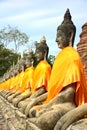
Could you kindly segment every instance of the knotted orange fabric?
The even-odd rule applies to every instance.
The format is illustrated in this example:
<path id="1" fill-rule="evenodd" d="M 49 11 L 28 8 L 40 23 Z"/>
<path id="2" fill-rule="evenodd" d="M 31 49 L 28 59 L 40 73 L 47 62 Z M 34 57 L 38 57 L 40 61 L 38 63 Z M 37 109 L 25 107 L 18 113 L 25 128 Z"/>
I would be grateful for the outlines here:
<path id="1" fill-rule="evenodd" d="M 57 95 L 62 89 L 68 85 L 76 82 L 76 90 L 75 99 L 77 106 L 85 103 L 86 101 L 87 103 L 87 88 L 86 81 L 83 69 L 83 66 L 79 55 L 77 51 L 72 47 L 67 47 L 63 49 L 57 56 L 54 62 L 52 70 L 50 79 L 48 87 L 48 97 L 45 103 L 47 103 Z"/>
<path id="2" fill-rule="evenodd" d="M 26 69 L 24 75 L 23 79 L 22 80 L 22 84 L 20 88 L 21 93 L 23 93 L 25 90 L 30 89 L 31 91 L 33 81 L 34 67 L 30 67 Z"/>
<path id="3" fill-rule="evenodd" d="M 40 62 L 36 67 L 34 73 L 33 81 L 33 85 L 32 92 L 36 92 L 35 91 L 43 86 L 46 90 L 47 92 L 48 88 L 47 88 L 50 77 L 51 72 L 51 68 L 50 64 L 47 63 L 49 62 L 44 61 L 40 61 Z"/>

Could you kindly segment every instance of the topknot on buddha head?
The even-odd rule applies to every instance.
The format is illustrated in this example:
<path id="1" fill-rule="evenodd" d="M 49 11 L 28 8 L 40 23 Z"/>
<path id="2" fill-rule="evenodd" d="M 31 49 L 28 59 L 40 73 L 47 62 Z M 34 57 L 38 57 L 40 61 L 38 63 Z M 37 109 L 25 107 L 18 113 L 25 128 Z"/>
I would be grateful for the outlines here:
<path id="1" fill-rule="evenodd" d="M 69 9 L 67 9 L 64 15 L 64 19 L 62 23 L 61 22 L 61 26 L 60 24 L 57 29 L 57 33 L 60 31 L 64 33 L 66 38 L 66 42 L 68 43 L 68 46 L 73 46 L 74 45 L 74 41 L 76 32 L 76 28 L 71 19 L 72 18 L 70 13 Z M 57 37 L 56 40 L 57 42 Z"/>
<path id="2" fill-rule="evenodd" d="M 64 15 L 64 21 L 68 20 L 71 21 L 71 17 L 72 19 L 69 9 L 67 9 Z"/>
<path id="3" fill-rule="evenodd" d="M 44 36 L 43 35 L 40 41 L 40 43 L 46 43 L 46 37 Z"/>

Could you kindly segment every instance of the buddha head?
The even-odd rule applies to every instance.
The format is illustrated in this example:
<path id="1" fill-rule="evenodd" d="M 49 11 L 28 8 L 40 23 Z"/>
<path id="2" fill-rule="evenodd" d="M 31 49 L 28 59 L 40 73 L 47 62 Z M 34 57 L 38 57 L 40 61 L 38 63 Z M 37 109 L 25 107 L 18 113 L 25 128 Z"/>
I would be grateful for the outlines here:
<path id="1" fill-rule="evenodd" d="M 29 52 L 28 56 L 25 61 L 26 68 L 32 66 L 33 66 L 34 60 L 34 54 L 32 50 L 32 48 Z"/>
<path id="2" fill-rule="evenodd" d="M 49 48 L 46 43 L 46 39 L 45 36 L 43 36 L 40 41 L 40 43 L 36 43 L 36 48 L 35 52 L 37 60 L 37 61 L 46 60 L 47 60 L 49 49 Z"/>
<path id="3" fill-rule="evenodd" d="M 58 47 L 61 49 L 62 49 L 68 46 L 73 46 L 74 44 L 75 34 L 76 32 L 76 28 L 71 19 L 71 17 L 69 9 L 67 9 L 65 15 L 64 14 L 64 19 L 62 23 L 60 23 L 62 24 L 58 26 L 57 31 L 56 42 L 58 43 Z"/>
<path id="4" fill-rule="evenodd" d="M 16 76 L 19 72 L 19 67 L 18 62 L 14 67 L 13 75 Z"/>
<path id="5" fill-rule="evenodd" d="M 16 69 L 18 73 L 19 73 L 25 70 L 25 59 L 21 58 L 20 61 L 19 59 L 16 65 Z"/>

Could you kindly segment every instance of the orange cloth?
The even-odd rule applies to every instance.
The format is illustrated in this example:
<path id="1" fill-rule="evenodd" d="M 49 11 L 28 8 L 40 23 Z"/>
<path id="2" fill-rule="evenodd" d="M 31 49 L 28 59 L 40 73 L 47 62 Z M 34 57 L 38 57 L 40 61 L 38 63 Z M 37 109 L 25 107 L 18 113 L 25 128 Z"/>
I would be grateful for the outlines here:
<path id="1" fill-rule="evenodd" d="M 12 82 L 14 78 L 12 77 L 7 80 L 7 84 L 5 88 L 6 90 L 10 90 L 10 87 Z"/>
<path id="2" fill-rule="evenodd" d="M 10 90 L 13 89 L 15 81 L 15 77 L 12 77 L 11 79 L 10 86 Z"/>
<path id="3" fill-rule="evenodd" d="M 23 95 L 29 94 L 30 91 L 31 93 L 30 89 L 26 89 L 25 91 L 20 94 Z"/>
<path id="4" fill-rule="evenodd" d="M 13 80 L 13 77 L 10 78 L 6 80 L 1 83 L 0 84 L 0 89 L 5 90 L 10 90 L 10 86 Z"/>
<path id="5" fill-rule="evenodd" d="M 4 82 L 0 83 L 0 90 L 5 90 L 6 82 L 5 80 Z"/>
<path id="6" fill-rule="evenodd" d="M 47 63 L 49 62 L 44 61 L 40 61 L 40 62 L 36 67 L 34 72 L 33 81 L 33 86 L 32 91 L 34 92 L 38 89 L 42 87 L 42 86 L 45 87 L 46 91 L 49 89 L 47 88 L 50 77 L 51 72 L 51 68 L 50 64 Z"/>
<path id="7" fill-rule="evenodd" d="M 24 75 L 23 79 L 22 80 L 22 84 L 20 88 L 21 93 L 23 93 L 26 89 L 30 89 L 31 91 L 33 81 L 34 67 L 30 67 L 26 69 Z"/>
<path id="8" fill-rule="evenodd" d="M 0 89 L 5 90 L 9 90 L 10 88 L 11 78 L 5 81 L 0 84 Z"/>
<path id="9" fill-rule="evenodd" d="M 13 88 L 14 93 L 15 92 L 19 90 L 20 90 L 20 88 L 22 84 L 22 80 L 24 75 L 24 71 L 20 72 L 15 78 L 13 84 L 14 85 Z"/>
<path id="10" fill-rule="evenodd" d="M 76 82 L 77 83 L 76 87 L 76 91 L 75 100 L 77 105 L 80 105 L 85 103 L 86 101 L 87 103 L 87 89 L 86 80 L 84 75 L 83 66 L 79 55 L 77 51 L 72 47 L 67 47 L 63 49 L 57 56 L 54 62 L 52 70 L 50 79 L 48 89 L 48 97 L 45 103 L 47 103 L 57 95 L 62 89 L 68 85 Z"/>

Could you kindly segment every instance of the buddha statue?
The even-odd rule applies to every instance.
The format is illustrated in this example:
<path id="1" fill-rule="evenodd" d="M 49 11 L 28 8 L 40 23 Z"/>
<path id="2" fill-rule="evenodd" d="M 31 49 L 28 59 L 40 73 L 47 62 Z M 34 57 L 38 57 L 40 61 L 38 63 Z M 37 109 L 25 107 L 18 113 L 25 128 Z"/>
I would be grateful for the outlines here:
<path id="1" fill-rule="evenodd" d="M 33 79 L 34 67 L 33 65 L 34 61 L 34 54 L 32 50 L 30 50 L 28 55 L 26 59 L 25 60 L 25 69 L 26 67 L 25 71 L 22 81 L 22 83 L 20 89 L 20 93 L 21 91 L 20 96 L 19 94 L 16 98 L 15 97 L 12 101 L 15 107 L 16 106 L 17 106 L 19 102 L 29 97 L 30 97 L 31 93 Z"/>
<path id="2" fill-rule="evenodd" d="M 25 66 L 24 62 L 25 64 L 24 59 L 20 59 L 18 62 L 17 66 L 15 67 L 17 67 L 17 71 L 18 73 L 15 78 L 14 81 L 13 87 L 11 88 L 12 92 L 11 91 L 12 95 L 11 93 L 7 98 L 8 101 L 11 102 L 12 102 L 12 99 L 19 95 L 20 95 L 20 89 L 22 81 L 24 74 L 24 66 Z"/>
<path id="3" fill-rule="evenodd" d="M 80 57 L 78 53 L 73 47 L 76 30 L 75 26 L 71 20 L 71 16 L 69 10 L 68 8 L 65 14 L 63 22 L 58 26 L 57 30 L 56 41 L 58 45 L 58 46 L 61 50 L 60 51 L 57 55 L 56 57 L 53 65 L 49 83 L 48 88 L 48 95 L 46 101 L 42 104 L 44 105 L 37 106 L 35 109 L 35 107 L 30 110 L 32 116 L 36 116 L 36 122 L 37 126 L 43 130 L 53 130 L 61 129 L 58 127 L 63 125 L 63 123 L 59 122 L 57 126 L 55 127 L 56 124 L 61 117 L 66 113 L 74 109 L 80 105 L 85 103 L 86 101 L 87 103 L 87 92 L 86 81 L 85 77 L 82 63 Z M 39 106 L 39 110 L 38 108 Z M 36 113 L 35 111 L 36 109 Z M 67 124 L 67 121 L 66 122 Z"/>
<path id="4" fill-rule="evenodd" d="M 40 41 L 40 43 L 36 43 L 36 48 L 35 53 L 38 63 L 36 67 L 35 68 L 33 78 L 33 83 L 31 91 L 32 91 L 32 94 L 29 99 L 26 103 L 19 104 L 17 105 L 23 108 L 22 111 L 22 112 L 26 114 L 27 117 L 29 113 L 30 106 L 33 107 L 31 106 L 35 105 L 36 101 L 35 102 L 36 98 L 38 98 L 44 94 L 46 95 L 42 97 L 44 98 L 40 98 L 39 102 L 41 103 L 41 101 L 42 100 L 43 101 L 44 100 L 47 98 L 47 94 L 48 88 L 47 88 L 50 77 L 51 71 L 51 67 L 49 63 L 47 61 L 48 53 L 49 49 L 46 43 L 46 39 L 45 36 L 43 36 Z M 23 104 L 25 104 L 25 108 L 24 106 Z M 33 103 L 32 101 L 33 99 Z"/>

